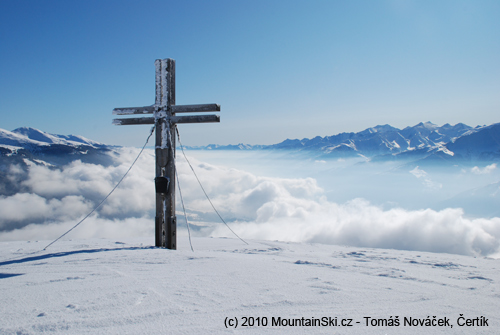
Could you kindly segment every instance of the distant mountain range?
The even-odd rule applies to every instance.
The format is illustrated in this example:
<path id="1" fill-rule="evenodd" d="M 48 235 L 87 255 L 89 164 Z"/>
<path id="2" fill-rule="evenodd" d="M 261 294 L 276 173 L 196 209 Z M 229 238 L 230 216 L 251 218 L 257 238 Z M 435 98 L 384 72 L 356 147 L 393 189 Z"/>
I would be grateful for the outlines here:
<path id="1" fill-rule="evenodd" d="M 400 129 L 387 125 L 380 125 L 355 133 L 341 133 L 336 135 L 322 137 L 318 136 L 311 139 L 288 139 L 280 143 L 271 145 L 255 145 L 243 144 L 222 146 L 212 144 L 207 146 L 187 147 L 193 150 L 287 150 L 323 158 L 364 157 L 373 161 L 396 160 L 444 160 L 500 160 L 500 123 L 473 128 L 462 123 L 454 125 L 446 124 L 440 127 L 430 122 L 424 122 L 411 127 Z"/>
<path id="2" fill-rule="evenodd" d="M 446 124 L 440 127 L 430 122 L 426 122 L 400 129 L 387 125 L 381 125 L 366 129 L 360 132 L 342 133 L 331 136 L 297 139 L 288 139 L 280 143 L 271 145 L 252 145 L 248 144 L 228 145 L 211 145 L 185 148 L 193 150 L 248 150 L 287 151 L 293 154 L 324 159 L 333 158 L 362 157 L 373 162 L 393 160 L 428 162 L 457 161 L 473 161 L 477 160 L 492 161 L 500 161 L 500 123 L 472 128 L 462 123 L 454 125 Z M 100 157 L 104 159 L 109 156 L 101 154 L 114 148 L 113 147 L 87 139 L 81 136 L 69 135 L 54 135 L 32 128 L 23 127 L 10 131 L 0 129 L 0 157 L 23 157 L 33 161 L 42 157 L 45 162 L 62 163 L 76 158 L 96 162 Z"/>

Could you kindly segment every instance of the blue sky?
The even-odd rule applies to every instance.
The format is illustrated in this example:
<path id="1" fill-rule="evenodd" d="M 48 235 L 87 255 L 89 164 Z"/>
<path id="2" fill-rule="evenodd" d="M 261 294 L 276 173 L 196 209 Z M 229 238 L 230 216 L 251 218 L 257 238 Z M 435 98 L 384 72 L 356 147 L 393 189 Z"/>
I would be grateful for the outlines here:
<path id="1" fill-rule="evenodd" d="M 371 1 L 295 1 L 291 0 L 211 1 L 133 1 L 91 0 L 54 1 L 0 0 L 0 128 L 11 130 L 24 125 L 59 134 L 77 134 L 109 144 L 142 146 L 150 126 L 113 126 L 111 110 L 116 107 L 152 105 L 154 101 L 154 60 L 160 58 L 176 59 L 177 83 L 177 104 L 221 103 L 221 124 L 179 125 L 184 144 L 193 145 L 241 143 L 262 144 L 276 143 L 285 139 L 332 135 L 340 132 L 359 131 L 371 126 L 388 123 L 401 128 L 426 120 L 438 124 L 463 122 L 473 126 L 500 122 L 500 1 L 447 1 Z"/>

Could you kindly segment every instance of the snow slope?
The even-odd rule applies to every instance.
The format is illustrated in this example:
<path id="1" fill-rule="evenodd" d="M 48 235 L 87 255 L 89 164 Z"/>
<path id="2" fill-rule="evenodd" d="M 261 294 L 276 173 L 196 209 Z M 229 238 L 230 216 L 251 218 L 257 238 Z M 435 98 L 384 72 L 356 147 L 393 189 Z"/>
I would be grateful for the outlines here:
<path id="1" fill-rule="evenodd" d="M 0 242 L 0 289 L 2 300 L 0 307 L 0 334 L 275 334 L 498 334 L 500 323 L 500 265 L 499 260 L 457 255 L 312 244 L 252 241 L 247 245 L 236 239 L 214 238 L 193 238 L 195 252 L 191 252 L 185 235 L 180 242 L 180 250 L 174 251 L 150 247 L 153 238 L 122 240 L 79 240 L 58 242 L 45 251 L 39 251 L 49 242 Z M 312 319 L 327 321 L 331 318 L 353 327 L 329 326 L 283 326 L 283 320 L 298 319 L 305 324 Z M 405 319 L 411 322 L 420 319 L 450 324 L 439 326 L 405 326 Z M 244 318 L 253 317 L 254 327 L 243 327 Z M 466 326 L 467 319 L 474 320 L 475 326 Z M 235 323 L 239 322 L 237 329 L 225 327 Z M 261 324 L 267 321 L 267 326 L 257 326 L 257 317 Z M 383 326 L 395 322 L 399 321 L 399 326 Z"/>
<path id="2" fill-rule="evenodd" d="M 106 145 L 87 139 L 83 136 L 69 135 L 56 135 L 47 133 L 34 128 L 24 127 L 15 129 L 11 132 L 0 128 L 0 146 L 8 146 L 22 148 L 31 148 L 35 146 L 49 146 L 54 144 L 75 147 L 82 146 L 82 145 L 96 148 L 101 147 L 106 147 Z"/>

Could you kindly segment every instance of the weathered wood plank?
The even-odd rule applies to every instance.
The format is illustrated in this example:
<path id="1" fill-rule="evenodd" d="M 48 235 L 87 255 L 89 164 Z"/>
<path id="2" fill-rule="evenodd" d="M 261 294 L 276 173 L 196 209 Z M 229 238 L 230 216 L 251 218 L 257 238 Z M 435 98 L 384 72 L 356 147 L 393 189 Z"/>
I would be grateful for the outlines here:
<path id="1" fill-rule="evenodd" d="M 163 194 L 156 193 L 155 202 L 156 200 L 155 231 L 155 245 L 158 247 L 165 247 L 166 245 L 165 237 L 166 229 L 164 219 L 164 212 L 163 208 L 164 196 Z M 155 129 L 156 133 L 155 140 L 155 177 L 163 177 L 164 166 L 166 165 L 167 154 L 166 149 L 161 149 L 162 141 L 162 123 L 157 123 Z M 155 62 L 155 105 L 162 105 L 162 94 L 164 81 L 162 75 L 162 60 L 158 58 Z M 154 118 L 147 118 L 152 120 L 154 124 Z"/>
<path id="2" fill-rule="evenodd" d="M 122 107 L 113 109 L 113 115 L 124 115 L 145 114 L 152 114 L 154 113 L 157 106 L 152 105 L 154 106 L 136 107 Z"/>
<path id="3" fill-rule="evenodd" d="M 169 107 L 175 105 L 176 105 L 176 92 L 175 73 L 176 75 L 175 65 L 176 63 L 174 59 L 166 59 L 167 63 L 167 68 L 168 74 L 166 78 L 166 85 L 163 86 L 168 88 L 167 89 L 167 94 L 165 98 L 167 99 L 167 104 Z"/>
<path id="4" fill-rule="evenodd" d="M 220 111 L 220 105 L 218 104 L 197 104 L 195 105 L 173 105 L 171 106 L 173 114 L 174 113 L 182 113 L 201 112 L 209 112 Z"/>
<path id="5" fill-rule="evenodd" d="M 162 74 L 161 70 L 162 66 L 162 60 L 160 59 L 156 59 L 154 65 L 155 63 L 155 104 L 157 105 L 161 105 L 162 99 Z"/>
<path id="6" fill-rule="evenodd" d="M 141 118 L 135 118 L 117 119 L 113 119 L 112 125 L 143 125 L 154 124 L 155 122 L 155 118 L 153 117 L 145 117 Z"/>
<path id="7" fill-rule="evenodd" d="M 176 183 L 175 166 L 175 124 L 172 123 L 168 124 L 163 124 L 164 127 L 169 127 L 169 135 L 165 134 L 162 135 L 164 141 L 168 143 L 168 154 L 167 163 L 165 167 L 165 172 L 164 176 L 170 180 L 169 188 L 164 201 L 164 220 L 166 227 L 166 243 L 165 247 L 169 249 L 175 250 L 177 245 L 176 221 L 175 206 L 175 187 Z M 170 59 L 166 59 L 167 76 L 163 78 L 165 80 L 163 85 L 164 93 L 163 99 L 166 100 L 167 110 L 167 118 L 172 117 L 171 106 L 176 104 L 175 75 L 175 60 L 168 58 Z"/>
<path id="8" fill-rule="evenodd" d="M 190 115 L 188 116 L 175 116 L 167 117 L 172 124 L 179 123 L 215 123 L 220 122 L 220 115 Z M 151 117 L 144 117 L 142 118 L 128 118 L 114 119 L 113 122 L 114 125 L 147 125 L 155 123 L 155 118 Z"/>
<path id="9" fill-rule="evenodd" d="M 216 122 L 220 122 L 220 116 L 218 115 L 191 115 L 187 116 L 174 116 L 170 117 L 170 121 L 173 123 L 205 123 Z"/>

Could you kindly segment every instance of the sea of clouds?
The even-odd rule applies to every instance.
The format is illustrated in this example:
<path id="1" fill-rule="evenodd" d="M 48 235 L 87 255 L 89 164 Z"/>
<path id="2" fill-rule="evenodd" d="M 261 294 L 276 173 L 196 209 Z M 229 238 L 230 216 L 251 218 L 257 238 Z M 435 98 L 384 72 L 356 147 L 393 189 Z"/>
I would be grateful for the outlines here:
<path id="1" fill-rule="evenodd" d="M 191 157 L 190 160 L 212 202 L 234 231 L 244 239 L 255 239 L 334 244 L 366 247 L 387 248 L 498 257 L 500 253 L 500 218 L 470 218 L 459 208 L 409 210 L 400 207 L 384 208 L 360 197 L 342 202 L 329 200 L 323 187 L 314 178 L 287 178 L 263 176 L 237 168 L 206 163 Z M 75 161 L 57 170 L 43 165 L 32 165 L 27 173 L 15 166 L 11 166 L 10 177 L 20 181 L 23 191 L 11 196 L 0 196 L 0 241 L 19 240 L 53 240 L 72 227 L 101 201 L 123 176 L 138 153 L 136 148 L 121 148 L 116 156 L 114 165 L 106 166 Z M 154 236 L 155 197 L 154 188 L 154 152 L 147 149 L 121 184 L 99 209 L 65 238 L 119 238 L 141 236 Z M 178 153 L 177 162 L 179 179 L 192 233 L 200 236 L 235 237 L 218 219 L 183 156 Z M 431 188 L 440 187 L 420 168 L 414 168 L 407 173 Z M 178 223 L 182 239 L 186 233 L 181 204 L 177 198 Z M 495 164 L 469 171 L 469 174 L 489 174 L 497 168 Z"/>

